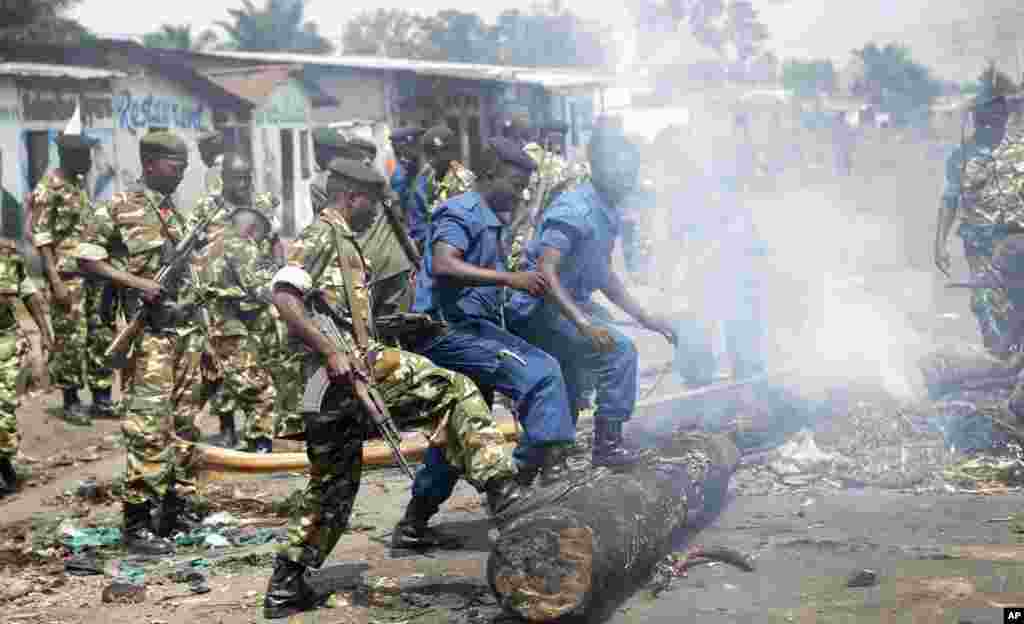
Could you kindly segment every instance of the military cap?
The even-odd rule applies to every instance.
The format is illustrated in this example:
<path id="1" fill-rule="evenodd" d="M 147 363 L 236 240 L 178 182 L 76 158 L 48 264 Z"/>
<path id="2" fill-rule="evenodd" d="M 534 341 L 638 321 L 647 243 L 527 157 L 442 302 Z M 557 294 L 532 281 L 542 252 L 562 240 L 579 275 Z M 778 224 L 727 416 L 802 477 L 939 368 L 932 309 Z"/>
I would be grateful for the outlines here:
<path id="1" fill-rule="evenodd" d="M 453 147 L 455 134 L 451 129 L 444 125 L 438 125 L 431 128 L 424 133 L 421 139 L 421 143 L 424 149 L 434 152 L 439 152 L 451 147 Z"/>
<path id="2" fill-rule="evenodd" d="M 346 139 L 337 129 L 325 126 L 314 128 L 312 135 L 314 145 L 318 147 L 340 148 L 345 147 Z"/>
<path id="3" fill-rule="evenodd" d="M 98 139 L 86 135 L 76 134 L 68 134 L 60 133 L 56 139 L 56 143 L 59 148 L 67 150 L 89 150 L 100 142 Z"/>
<path id="4" fill-rule="evenodd" d="M 412 146 L 416 144 L 425 132 L 425 129 L 419 127 L 411 126 L 397 129 L 391 132 L 390 140 L 393 145 L 399 145 Z"/>
<path id="5" fill-rule="evenodd" d="M 493 150 L 497 159 L 517 166 L 527 171 L 532 172 L 537 169 L 537 164 L 527 153 L 514 142 L 504 137 L 493 137 L 488 142 L 489 147 Z"/>
<path id="6" fill-rule="evenodd" d="M 188 146 L 179 136 L 168 130 L 157 130 L 144 135 L 140 141 L 140 154 L 144 157 L 171 158 L 188 159 Z"/>
<path id="7" fill-rule="evenodd" d="M 370 165 L 362 161 L 339 157 L 331 160 L 327 168 L 330 178 L 328 182 L 332 180 L 338 180 L 347 185 L 369 192 L 382 193 L 388 184 L 387 180 Z"/>

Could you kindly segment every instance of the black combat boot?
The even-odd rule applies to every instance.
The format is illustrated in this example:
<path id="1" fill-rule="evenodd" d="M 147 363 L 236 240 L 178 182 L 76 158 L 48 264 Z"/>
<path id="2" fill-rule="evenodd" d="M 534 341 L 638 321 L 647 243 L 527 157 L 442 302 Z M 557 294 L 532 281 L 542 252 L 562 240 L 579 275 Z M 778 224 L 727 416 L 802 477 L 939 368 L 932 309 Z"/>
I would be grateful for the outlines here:
<path id="1" fill-rule="evenodd" d="M 239 441 L 235 426 L 234 414 L 222 414 L 219 416 L 220 424 L 220 436 L 216 444 L 225 448 L 233 449 L 238 445 Z"/>
<path id="2" fill-rule="evenodd" d="M 252 453 L 263 454 L 268 454 L 273 452 L 273 442 L 271 438 L 263 437 L 249 440 L 247 446 L 247 451 Z"/>
<path id="3" fill-rule="evenodd" d="M 123 503 L 124 523 L 123 542 L 129 554 L 151 556 L 162 556 L 174 554 L 174 543 L 158 536 L 151 530 L 152 523 L 150 513 L 150 503 L 146 502 L 139 504 Z"/>
<path id="4" fill-rule="evenodd" d="M 269 619 L 285 618 L 301 612 L 311 610 L 321 605 L 328 596 L 318 596 L 305 580 L 306 566 L 294 562 L 279 554 L 275 560 L 273 573 L 269 581 L 264 600 L 264 618 Z"/>
<path id="5" fill-rule="evenodd" d="M 543 462 L 540 469 L 540 486 L 545 487 L 566 479 L 569 476 L 570 470 L 568 463 L 568 458 L 570 451 L 569 447 L 559 446 L 554 446 L 545 449 Z"/>
<path id="6" fill-rule="evenodd" d="M 410 501 L 404 516 L 395 527 L 392 536 L 392 547 L 398 549 L 425 549 L 429 548 L 456 549 L 463 547 L 462 540 L 457 537 L 433 529 L 428 526 L 429 520 L 438 510 L 437 506 L 432 504 L 424 498 L 414 496 Z"/>
<path id="7" fill-rule="evenodd" d="M 505 478 L 493 478 L 486 483 L 484 490 L 486 497 L 486 508 L 493 519 L 501 523 L 523 514 L 537 506 L 541 502 L 535 497 L 531 497 L 526 488 L 521 486 L 515 476 Z"/>
<path id="8" fill-rule="evenodd" d="M 67 422 L 77 425 L 87 426 L 92 424 L 92 419 L 89 411 L 81 402 L 78 394 L 79 390 L 76 386 L 75 387 L 63 388 L 63 417 Z"/>
<path id="9" fill-rule="evenodd" d="M 92 388 L 92 397 L 91 415 L 95 418 L 99 418 L 110 419 L 116 416 L 114 404 L 112 398 L 112 392 L 110 388 Z"/>
<path id="10" fill-rule="evenodd" d="M 17 485 L 17 475 L 10 457 L 0 458 L 0 496 L 4 496 L 15 492 Z"/>
<path id="11" fill-rule="evenodd" d="M 622 422 L 616 421 L 611 421 L 595 419 L 594 432 L 594 439 L 592 453 L 592 464 L 596 467 L 600 466 L 613 467 L 621 467 L 636 464 L 641 460 L 641 456 L 636 452 L 623 448 Z"/>
<path id="12" fill-rule="evenodd" d="M 157 528 L 156 534 L 167 539 L 176 532 L 189 533 L 202 527 L 203 515 L 194 505 L 190 505 L 187 500 L 177 495 L 172 487 L 165 496 L 158 511 Z"/>

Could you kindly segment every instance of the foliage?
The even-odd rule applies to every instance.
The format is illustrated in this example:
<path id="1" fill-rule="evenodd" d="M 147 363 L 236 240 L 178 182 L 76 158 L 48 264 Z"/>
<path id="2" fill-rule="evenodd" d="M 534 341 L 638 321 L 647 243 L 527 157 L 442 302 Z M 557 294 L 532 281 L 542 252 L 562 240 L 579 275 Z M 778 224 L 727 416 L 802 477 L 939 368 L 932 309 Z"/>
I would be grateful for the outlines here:
<path id="1" fill-rule="evenodd" d="M 439 59 L 448 61 L 472 63 L 488 63 L 494 61 L 493 50 L 488 37 L 488 28 L 484 21 L 476 14 L 451 9 L 441 11 L 435 16 L 428 19 L 426 27 L 429 41 L 437 53 Z"/>
<path id="2" fill-rule="evenodd" d="M 218 40 L 216 34 L 208 29 L 203 31 L 196 36 L 193 32 L 191 24 L 185 24 L 178 26 L 166 24 L 157 31 L 143 36 L 143 42 L 146 47 L 194 51 L 202 51 L 214 46 Z"/>
<path id="3" fill-rule="evenodd" d="M 0 4 L 0 41 L 8 43 L 43 43 L 72 45 L 85 43 L 94 39 L 88 31 L 76 21 L 65 17 L 66 12 L 80 4 L 83 0 L 6 0 Z"/>
<path id="4" fill-rule="evenodd" d="M 922 116 L 936 96 L 941 93 L 941 84 L 932 77 L 928 68 L 914 61 L 907 47 L 892 42 L 883 48 L 872 42 L 852 53 L 863 65 L 862 73 L 855 80 L 852 86 L 853 94 L 865 97 L 880 110 L 889 112 L 895 124 L 905 125 Z"/>
<path id="5" fill-rule="evenodd" d="M 343 46 L 345 54 L 358 54 L 402 58 L 428 58 L 434 56 L 428 36 L 426 20 L 417 14 L 401 9 L 387 9 L 379 8 L 374 11 L 363 11 L 347 23 L 343 35 Z"/>
<path id="6" fill-rule="evenodd" d="M 782 81 L 783 87 L 800 97 L 813 97 L 823 93 L 830 94 L 835 92 L 837 84 L 837 73 L 831 60 L 817 60 L 803 61 L 792 59 L 785 62 L 782 69 Z"/>
<path id="7" fill-rule="evenodd" d="M 243 0 L 243 9 L 228 9 L 232 21 L 218 21 L 217 25 L 223 29 L 228 38 L 224 48 L 243 51 L 274 51 L 325 54 L 332 52 L 334 48 L 330 41 L 320 35 L 317 25 L 313 22 L 304 20 L 304 15 L 306 0 L 268 0 L 262 9 L 257 9 L 251 0 Z"/>

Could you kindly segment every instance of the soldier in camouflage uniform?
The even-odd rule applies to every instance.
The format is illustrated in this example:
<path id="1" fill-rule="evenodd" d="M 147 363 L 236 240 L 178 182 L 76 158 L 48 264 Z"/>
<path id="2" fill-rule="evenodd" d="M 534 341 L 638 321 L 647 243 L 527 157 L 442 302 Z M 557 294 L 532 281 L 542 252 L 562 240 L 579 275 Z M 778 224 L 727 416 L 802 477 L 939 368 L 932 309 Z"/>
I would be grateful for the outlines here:
<path id="1" fill-rule="evenodd" d="M 196 209 L 199 218 L 223 204 L 224 219 L 209 229 L 210 244 L 202 254 L 202 266 L 186 295 L 190 302 L 207 309 L 209 317 L 197 324 L 194 343 L 183 348 L 187 351 L 205 353 L 214 361 L 207 368 L 201 396 L 189 403 L 190 409 L 198 410 L 212 394 L 211 412 L 219 418 L 226 446 L 233 447 L 237 442 L 234 420 L 241 416 L 247 451 L 271 453 L 277 396 L 270 369 L 279 346 L 275 315 L 270 313 L 269 296 L 263 296 L 253 284 L 266 286 L 280 264 L 273 255 L 278 236 L 276 212 L 278 201 L 268 194 L 253 194 L 252 166 L 243 156 L 228 152 L 224 155 L 222 196 L 204 198 Z M 250 222 L 253 216 L 259 216 L 258 228 Z"/>
<path id="2" fill-rule="evenodd" d="M 183 392 L 199 381 L 199 370 L 194 360 L 178 349 L 178 329 L 187 325 L 188 313 L 175 303 L 176 292 L 165 292 L 154 279 L 165 260 L 168 247 L 187 236 L 195 223 L 174 205 L 172 196 L 187 169 L 187 146 L 179 137 L 169 131 L 153 131 L 139 141 L 143 175 L 138 188 L 117 195 L 96 209 L 89 230 L 75 253 L 83 271 L 112 281 L 125 291 L 126 310 L 136 310 L 143 300 L 151 304 L 144 330 L 134 339 L 135 379 L 132 396 L 127 399 L 122 424 L 127 456 L 123 503 L 124 519 L 124 543 L 130 552 L 157 555 L 173 553 L 173 543 L 157 534 L 170 532 L 178 523 L 174 514 L 184 506 L 178 502 L 197 499 L 193 447 L 186 438 L 194 436 L 194 423 L 176 420 L 176 407 L 187 398 Z M 158 528 L 153 525 L 150 512 L 156 506 L 163 511 Z"/>
<path id="3" fill-rule="evenodd" d="M 32 229 L 33 244 L 39 249 L 44 265 L 44 274 L 49 284 L 52 296 L 51 319 L 56 344 L 49 357 L 49 372 L 51 383 L 62 389 L 64 418 L 71 423 L 87 425 L 91 423 L 89 411 L 81 404 L 79 393 L 84 384 L 83 368 L 86 358 L 86 313 L 84 307 L 84 283 L 73 254 L 80 241 L 92 208 L 85 185 L 85 176 L 91 168 L 91 150 L 98 140 L 89 137 L 62 133 L 57 139 L 60 167 L 47 174 L 37 185 L 31 197 L 34 214 L 39 214 Z"/>
<path id="4" fill-rule="evenodd" d="M 403 208 L 407 218 L 409 234 L 418 246 L 422 256 L 429 228 L 430 216 L 434 209 L 448 199 L 472 189 L 474 178 L 472 172 L 458 161 L 459 152 L 455 134 L 447 126 L 439 125 L 431 128 L 424 133 L 421 139 L 421 152 L 424 158 L 421 168 L 406 198 L 406 204 Z"/>
<path id="5" fill-rule="evenodd" d="M 950 264 L 947 239 L 954 223 L 960 217 L 958 233 L 963 240 L 965 254 L 973 279 L 984 279 L 993 273 L 991 262 L 995 246 L 1011 233 L 1024 231 L 1024 201 L 1021 194 L 1024 182 L 1021 170 L 1024 165 L 1024 128 L 1016 127 L 1007 132 L 1011 103 L 1005 96 L 987 97 L 974 110 L 975 128 L 974 139 L 951 154 L 946 165 L 947 185 L 940 204 L 935 249 L 936 266 L 949 276 Z M 972 293 L 971 308 L 978 321 L 984 345 L 991 350 L 997 347 L 1007 330 L 1006 324 L 1012 305 L 1003 289 L 975 289 Z"/>
<path id="6" fill-rule="evenodd" d="M 17 478 L 13 463 L 19 447 L 19 439 L 16 416 L 19 403 L 16 391 L 16 382 L 19 373 L 26 362 L 30 346 L 27 336 L 21 331 L 15 313 L 15 298 L 22 298 L 39 329 L 45 354 L 52 346 L 52 339 L 45 315 L 42 298 L 37 286 L 27 273 L 26 268 L 16 250 L 16 243 L 8 239 L 0 239 L 0 340 L 0 496 L 14 492 Z"/>
<path id="7" fill-rule="evenodd" d="M 431 440 L 447 437 L 446 458 L 460 474 L 487 496 L 487 506 L 492 513 L 514 513 L 524 502 L 524 493 L 517 483 L 514 462 L 501 446 L 502 438 L 477 388 L 464 376 L 437 367 L 421 356 L 382 345 L 374 339 L 371 306 L 366 283 L 366 266 L 351 228 L 365 229 L 375 217 L 376 208 L 385 190 L 386 180 L 365 164 L 338 158 L 330 164 L 326 207 L 290 246 L 288 264 L 273 278 L 273 300 L 295 341 L 304 352 L 303 373 L 307 380 L 321 367 L 325 367 L 333 384 L 327 395 L 333 411 L 304 414 L 311 474 L 302 504 L 304 515 L 290 527 L 288 543 L 278 555 L 264 601 L 264 616 L 275 619 L 315 607 L 320 600 L 304 580 L 307 568 L 321 566 L 346 528 L 361 478 L 362 443 L 368 432 L 366 420 L 340 408 L 336 401 L 349 402 L 355 380 L 370 381 L 401 425 L 422 424 L 432 431 Z M 338 345 L 318 330 L 304 307 L 318 300 L 352 322 L 351 329 L 342 328 L 344 345 Z"/>

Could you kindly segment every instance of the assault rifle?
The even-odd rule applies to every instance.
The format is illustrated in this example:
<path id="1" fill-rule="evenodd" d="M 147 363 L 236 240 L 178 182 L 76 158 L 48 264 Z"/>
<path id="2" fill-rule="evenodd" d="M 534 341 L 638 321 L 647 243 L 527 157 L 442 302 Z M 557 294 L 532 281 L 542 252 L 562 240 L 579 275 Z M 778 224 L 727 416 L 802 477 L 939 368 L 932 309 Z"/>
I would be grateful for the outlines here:
<path id="1" fill-rule="evenodd" d="M 358 372 L 353 375 L 354 398 L 363 412 L 373 424 L 389 447 L 398 465 L 411 480 L 415 478 L 412 469 L 400 450 L 401 435 L 394 423 L 385 403 L 374 386 L 372 379 L 363 378 Z M 351 360 L 356 360 L 355 355 L 342 335 L 335 320 L 334 311 L 324 302 L 314 300 L 312 315 L 313 322 L 321 332 L 330 340 Z M 320 369 L 308 383 L 303 402 L 303 411 L 320 411 L 322 401 L 330 384 L 325 367 Z M 365 365 L 368 375 L 372 375 L 372 368 L 365 359 L 360 358 Z"/>
<path id="2" fill-rule="evenodd" d="M 194 251 L 202 240 L 210 224 L 221 216 L 225 208 L 223 201 L 217 201 L 214 209 L 192 229 L 184 239 L 176 243 L 172 251 L 168 254 L 154 279 L 164 291 L 173 291 L 181 279 Z M 143 329 L 146 324 L 157 320 L 160 309 L 167 306 L 158 301 L 142 305 L 127 324 L 116 336 L 104 354 L 104 358 L 110 358 L 115 367 L 123 367 L 126 363 L 125 358 L 135 338 Z"/>

